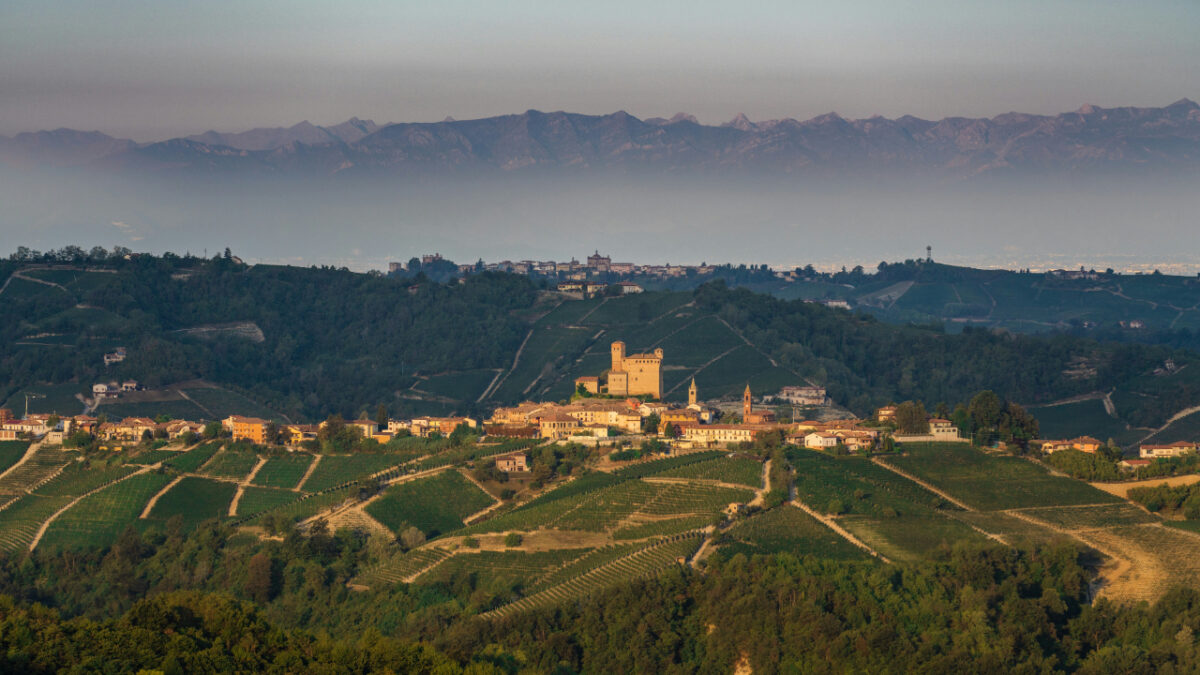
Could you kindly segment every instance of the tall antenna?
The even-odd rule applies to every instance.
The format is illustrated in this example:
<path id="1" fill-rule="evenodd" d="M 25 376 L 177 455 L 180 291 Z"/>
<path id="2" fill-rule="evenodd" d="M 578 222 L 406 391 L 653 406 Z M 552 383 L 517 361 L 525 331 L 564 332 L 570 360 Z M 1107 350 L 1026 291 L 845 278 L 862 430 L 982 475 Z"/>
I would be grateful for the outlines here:
<path id="1" fill-rule="evenodd" d="M 927 245 L 926 249 L 927 253 L 927 255 L 926 262 L 932 262 L 932 249 L 931 245 Z"/>

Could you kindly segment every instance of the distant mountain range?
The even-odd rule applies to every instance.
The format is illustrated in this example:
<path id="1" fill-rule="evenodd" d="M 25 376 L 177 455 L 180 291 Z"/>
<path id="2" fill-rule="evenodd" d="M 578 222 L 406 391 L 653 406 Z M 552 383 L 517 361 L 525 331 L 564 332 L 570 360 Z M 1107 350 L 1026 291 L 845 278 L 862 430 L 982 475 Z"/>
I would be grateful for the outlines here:
<path id="1" fill-rule="evenodd" d="M 1076 111 L 1052 116 L 1012 113 L 977 119 L 954 117 L 932 122 L 910 116 L 851 120 L 832 113 L 804 121 L 787 119 L 753 122 L 742 115 L 720 126 L 704 126 L 688 115 L 640 120 L 622 111 L 601 116 L 537 111 L 474 120 L 380 125 L 355 118 L 327 128 L 304 122 L 288 128 L 263 128 L 237 133 L 208 132 L 184 138 L 141 144 L 100 133 L 61 129 L 0 137 L 0 162 L 18 166 L 86 167 L 164 172 L 238 172 L 315 175 L 401 175 L 421 173 L 479 174 L 513 172 L 611 170 L 667 173 L 743 171 L 825 176 L 908 175 L 954 178 L 1000 173 L 1119 171 L 1194 171 L 1200 168 L 1200 104 L 1184 99 L 1162 108 L 1102 108 L 1088 104 Z"/>

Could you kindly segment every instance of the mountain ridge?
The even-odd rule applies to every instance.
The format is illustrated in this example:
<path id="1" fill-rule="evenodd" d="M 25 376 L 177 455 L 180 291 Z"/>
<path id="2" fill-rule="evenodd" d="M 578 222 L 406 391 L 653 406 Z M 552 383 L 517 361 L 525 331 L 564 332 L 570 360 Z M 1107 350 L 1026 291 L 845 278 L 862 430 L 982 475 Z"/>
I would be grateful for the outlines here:
<path id="1" fill-rule="evenodd" d="M 0 137 L 0 161 L 8 164 L 139 169 L 145 171 L 241 171 L 311 175 L 448 172 L 488 173 L 539 170 L 646 170 L 670 173 L 752 171 L 790 174 L 849 176 L 899 172 L 944 178 L 1017 171 L 1082 172 L 1094 170 L 1200 170 L 1200 105 L 1185 98 L 1163 107 L 1100 107 L 1088 103 L 1071 112 L 1049 115 L 1009 112 L 987 118 L 948 117 L 934 121 L 915 117 L 848 119 L 833 111 L 804 121 L 789 118 L 752 121 L 742 113 L 722 125 L 704 125 L 688 114 L 642 120 L 624 111 L 603 115 L 536 111 L 467 120 L 378 124 L 355 117 L 337 125 L 319 126 L 306 121 L 287 127 L 266 127 L 231 133 L 214 131 L 147 144 L 69 128 Z"/>

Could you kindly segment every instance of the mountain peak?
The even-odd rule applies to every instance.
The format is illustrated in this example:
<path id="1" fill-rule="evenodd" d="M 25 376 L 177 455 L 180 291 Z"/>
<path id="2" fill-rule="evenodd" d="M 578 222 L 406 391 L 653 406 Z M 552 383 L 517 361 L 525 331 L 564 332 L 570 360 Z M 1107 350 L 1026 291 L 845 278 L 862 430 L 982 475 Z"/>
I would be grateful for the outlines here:
<path id="1" fill-rule="evenodd" d="M 1167 106 L 1167 108 L 1177 108 L 1200 109 L 1200 105 L 1190 99 L 1185 97 Z"/>
<path id="2" fill-rule="evenodd" d="M 668 123 L 689 122 L 695 124 L 699 124 L 698 119 L 693 115 L 682 112 L 678 112 L 668 120 Z"/>
<path id="3" fill-rule="evenodd" d="M 748 117 L 743 113 L 739 112 L 732 120 L 724 125 L 722 126 L 731 127 L 743 131 L 749 131 L 755 129 L 756 125 L 748 119 Z"/>

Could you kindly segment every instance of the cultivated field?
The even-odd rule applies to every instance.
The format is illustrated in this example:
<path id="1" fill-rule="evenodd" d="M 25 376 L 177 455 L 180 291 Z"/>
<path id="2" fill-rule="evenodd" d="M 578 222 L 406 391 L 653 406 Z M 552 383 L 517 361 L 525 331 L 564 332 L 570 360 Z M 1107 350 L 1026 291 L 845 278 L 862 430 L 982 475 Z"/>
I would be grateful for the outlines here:
<path id="1" fill-rule="evenodd" d="M 296 487 L 314 459 L 314 456 L 306 453 L 290 453 L 282 456 L 270 458 L 255 476 L 252 482 L 254 485 L 292 489 Z"/>
<path id="2" fill-rule="evenodd" d="M 100 547 L 112 544 L 123 530 L 134 525 L 147 502 L 171 480 L 169 476 L 148 472 L 124 480 L 85 498 L 68 510 L 51 525 L 39 545 L 48 549 Z"/>
<path id="3" fill-rule="evenodd" d="M 302 487 L 307 492 L 317 492 L 358 480 L 403 462 L 407 458 L 384 454 L 360 454 L 358 455 L 325 455 Z"/>
<path id="4" fill-rule="evenodd" d="M 191 476 L 187 476 L 160 497 L 149 515 L 150 520 L 165 521 L 175 516 L 181 516 L 185 530 L 189 530 L 202 521 L 215 518 L 222 519 L 227 516 L 229 507 L 237 488 L 236 484 Z"/>
<path id="5" fill-rule="evenodd" d="M 460 528 L 464 518 L 493 504 L 495 500 L 455 470 L 446 470 L 432 476 L 402 483 L 387 489 L 382 496 L 370 502 L 365 508 L 368 514 L 397 534 L 410 526 L 417 527 L 429 538 Z"/>

